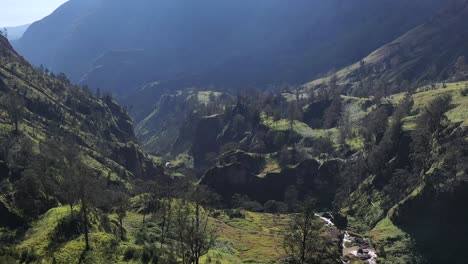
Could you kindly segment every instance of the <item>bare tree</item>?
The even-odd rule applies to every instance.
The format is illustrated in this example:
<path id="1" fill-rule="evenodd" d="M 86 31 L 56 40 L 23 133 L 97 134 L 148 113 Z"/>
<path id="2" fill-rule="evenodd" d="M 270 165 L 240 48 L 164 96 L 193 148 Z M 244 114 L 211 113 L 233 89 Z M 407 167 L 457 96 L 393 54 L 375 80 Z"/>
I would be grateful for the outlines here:
<path id="1" fill-rule="evenodd" d="M 125 239 L 125 235 L 124 231 L 123 222 L 124 218 L 127 216 L 127 212 L 130 206 L 129 199 L 128 195 L 122 192 L 116 192 L 118 193 L 113 193 L 112 198 L 114 207 L 113 211 L 116 213 L 119 224 L 120 236 L 121 240 L 124 241 Z"/>
<path id="2" fill-rule="evenodd" d="M 77 187 L 76 185 L 79 201 L 80 199 L 82 221 L 84 226 L 85 246 L 86 244 L 85 250 L 88 251 L 91 249 L 89 241 L 89 216 L 92 209 L 99 201 L 103 199 L 104 189 L 104 185 L 103 181 L 98 178 L 90 169 L 83 166 L 79 166 L 75 169 L 77 169 Z"/>
<path id="3" fill-rule="evenodd" d="M 321 255 L 324 245 L 323 239 L 320 235 L 320 230 L 324 225 L 313 212 L 315 202 L 312 200 L 308 200 L 302 205 L 300 213 L 294 215 L 286 231 L 283 243 L 283 246 L 288 256 L 288 263 L 295 264 L 301 264 L 320 263 Z"/>
<path id="4" fill-rule="evenodd" d="M 215 229 L 210 225 L 209 217 L 211 212 L 208 202 L 217 199 L 203 186 L 197 186 L 190 191 L 187 197 L 187 200 L 179 201 L 176 207 L 175 220 L 175 229 L 177 235 L 179 256 L 182 260 L 183 263 L 200 264 L 200 257 L 208 253 L 214 244 L 216 236 Z"/>

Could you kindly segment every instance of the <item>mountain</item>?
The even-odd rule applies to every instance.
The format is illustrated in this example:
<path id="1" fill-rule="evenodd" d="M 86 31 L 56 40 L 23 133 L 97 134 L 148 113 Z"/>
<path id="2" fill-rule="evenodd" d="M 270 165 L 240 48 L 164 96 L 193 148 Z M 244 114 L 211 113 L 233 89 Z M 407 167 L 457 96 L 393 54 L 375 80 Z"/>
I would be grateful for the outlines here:
<path id="1" fill-rule="evenodd" d="M 348 94 L 362 96 L 378 94 L 382 95 L 386 89 L 387 94 L 402 92 L 403 87 L 408 86 L 415 88 L 432 82 L 443 81 L 458 81 L 465 80 L 468 73 L 468 69 L 465 66 L 465 59 L 468 55 L 468 47 L 466 43 L 468 38 L 468 32 L 465 26 L 467 22 L 468 6 L 467 1 L 454 1 L 449 7 L 426 23 L 418 26 L 366 56 L 362 60 L 343 68 L 335 74 L 338 82 Z M 305 87 L 310 88 L 322 87 L 328 84 L 330 76 L 306 84 Z"/>
<path id="2" fill-rule="evenodd" d="M 8 34 L 8 38 L 10 42 L 13 41 L 20 39 L 31 24 L 24 24 L 26 25 L 22 25 L 14 27 L 6 27 Z"/>
<path id="3" fill-rule="evenodd" d="M 161 175 L 161 169 L 154 163 L 152 158 L 142 151 L 137 144 L 130 117 L 118 104 L 109 97 L 100 99 L 92 95 L 87 91 L 70 84 L 63 76 L 56 77 L 44 70 L 34 68 L 13 50 L 6 38 L 0 36 L 0 114 L 0 139 L 2 151 L 0 157 L 0 180 L 3 184 L 0 199 L 0 210 L 2 215 L 0 226 L 20 226 L 24 221 L 35 217 L 45 212 L 59 202 L 52 196 L 58 194 L 49 189 L 54 185 L 47 185 L 42 182 L 43 178 L 58 172 L 65 157 L 76 156 L 78 166 L 89 169 L 92 173 L 107 179 L 115 185 L 124 185 L 137 179 L 146 179 Z M 65 174 L 70 175 L 70 167 Z M 53 180 L 61 181 L 58 177 Z"/>
<path id="4" fill-rule="evenodd" d="M 468 94 L 465 23 L 468 7 L 465 0 L 439 1 L 279 1 L 222 2 L 213 0 L 184 3 L 177 1 L 71 0 L 50 16 L 32 25 L 17 45 L 25 56 L 46 67 L 33 67 L 14 50 L 5 38 L 0 38 L 0 252 L 0 263 L 173 263 L 375 263 L 391 264 L 466 263 L 468 213 L 465 204 L 468 194 Z M 127 104 L 134 120 L 115 102 L 109 91 Z M 93 90 L 71 84 L 89 84 Z M 52 73 L 48 68 L 71 75 Z"/>
<path id="5" fill-rule="evenodd" d="M 293 4 L 278 0 L 268 1 L 259 0 L 244 2 L 233 1 L 221 2 L 213 0 L 200 2 L 171 1 L 165 0 L 151 1 L 71 0 L 59 8 L 51 15 L 33 24 L 16 45 L 18 52 L 35 65 L 43 65 L 55 72 L 65 72 L 72 81 L 107 90 L 124 97 L 143 85 L 156 81 L 168 89 L 214 85 L 219 88 L 260 87 L 281 83 L 303 83 L 334 68 L 338 68 L 358 60 L 373 50 L 429 19 L 446 3 L 442 0 L 418 1 L 382 1 L 360 0 L 352 2 L 340 0 L 324 1 L 297 1 Z"/>

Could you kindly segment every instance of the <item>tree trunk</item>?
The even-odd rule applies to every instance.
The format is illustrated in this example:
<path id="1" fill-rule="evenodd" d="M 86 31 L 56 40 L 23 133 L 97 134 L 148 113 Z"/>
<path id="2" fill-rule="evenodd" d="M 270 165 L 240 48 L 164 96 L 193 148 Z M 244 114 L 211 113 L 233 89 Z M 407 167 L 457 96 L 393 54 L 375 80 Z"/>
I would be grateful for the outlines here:
<path id="1" fill-rule="evenodd" d="M 305 220 L 303 234 L 303 238 L 301 248 L 301 264 L 305 264 L 305 258 L 307 242 L 307 234 L 308 230 L 307 215 L 304 220 Z"/>
<path id="2" fill-rule="evenodd" d="M 120 218 L 119 220 L 120 226 L 120 230 L 121 240 L 123 241 L 125 240 L 124 236 L 123 223 L 123 218 Z"/>
<path id="3" fill-rule="evenodd" d="M 195 220 L 196 220 L 194 229 L 194 243 L 193 247 L 194 249 L 193 256 L 195 260 L 195 264 L 199 264 L 200 252 L 200 208 L 200 204 L 198 200 L 196 201 L 195 210 Z"/>
<path id="4" fill-rule="evenodd" d="M 72 220 L 74 217 L 73 208 L 73 204 L 71 203 L 69 204 L 70 208 L 70 213 Z"/>
<path id="5" fill-rule="evenodd" d="M 87 207 L 85 203 L 83 201 L 82 203 L 83 217 L 85 237 L 85 243 L 86 245 L 85 250 L 88 251 L 90 250 L 89 239 L 88 221 L 88 216 Z"/>
<path id="6" fill-rule="evenodd" d="M 19 133 L 19 120 L 16 118 L 15 117 L 14 124 L 14 130 L 16 135 L 20 134 Z"/>

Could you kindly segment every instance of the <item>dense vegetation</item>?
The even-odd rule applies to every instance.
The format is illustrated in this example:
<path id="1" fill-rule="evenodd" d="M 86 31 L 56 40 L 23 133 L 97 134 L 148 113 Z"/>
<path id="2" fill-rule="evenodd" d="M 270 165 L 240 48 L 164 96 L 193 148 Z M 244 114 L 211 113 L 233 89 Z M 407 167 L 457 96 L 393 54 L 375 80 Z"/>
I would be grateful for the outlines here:
<path id="1" fill-rule="evenodd" d="M 217 71 L 179 80 L 169 85 L 163 81 L 172 75 L 152 77 L 137 67 L 138 74 L 119 67 L 127 75 L 111 74 L 127 79 L 117 87 L 145 85 L 123 101 L 132 104 L 122 109 L 105 90 L 76 86 L 63 74 L 54 73 L 42 66 L 34 68 L 19 55 L 4 37 L 0 39 L 0 263 L 286 263 L 290 264 L 333 263 L 464 263 L 468 214 L 463 203 L 468 197 L 468 84 L 464 50 L 466 1 L 450 1 L 444 12 L 361 60 L 372 49 L 403 33 L 388 30 L 393 23 L 381 25 L 385 36 L 379 35 L 354 55 L 328 64 L 340 67 L 355 60 L 359 62 L 304 85 L 295 85 L 310 76 L 293 73 L 287 84 L 264 86 L 269 80 L 254 89 L 244 83 L 233 90 L 231 79 Z M 48 37 L 39 29 L 68 14 L 77 25 L 70 30 L 68 22 L 55 26 L 62 31 L 72 30 L 72 39 L 88 34 L 82 27 L 94 25 L 96 14 L 106 13 L 111 1 L 70 1 L 42 24 L 34 24 L 23 40 L 22 49 L 31 49 L 31 39 Z M 349 25 L 355 30 L 348 37 L 334 19 L 325 28 L 341 36 L 324 39 L 324 43 L 345 40 L 355 44 L 356 36 L 369 32 L 350 5 L 333 1 L 322 4 L 301 2 L 292 8 L 301 14 L 309 12 L 304 6 L 313 5 L 315 12 L 337 9 L 357 20 Z M 100 57 L 98 72 L 109 63 L 118 68 L 113 56 L 128 62 L 128 57 L 153 63 L 151 73 L 175 65 L 182 67 L 180 61 L 155 60 L 153 52 L 170 53 L 175 40 L 170 37 L 160 50 L 120 51 Z M 317 58 L 317 71 L 329 67 L 322 61 L 357 48 L 340 46 L 340 50 L 312 47 L 309 55 Z M 72 59 L 76 64 L 60 62 L 76 79 L 90 63 L 69 56 L 66 49 L 83 51 L 72 44 L 61 51 L 60 59 Z M 224 52 L 214 49 L 204 41 L 191 43 L 208 49 L 183 64 L 189 66 L 201 57 L 211 60 Z M 426 10 L 400 26 L 410 28 L 433 14 L 439 2 L 431 1 Z M 222 20 L 218 25 L 222 28 L 250 17 L 236 2 L 228 6 L 244 16 Z M 164 5 L 161 22 L 167 20 L 174 2 L 146 3 L 147 6 Z M 311 66 L 296 57 L 308 50 L 299 48 L 297 53 L 289 53 L 292 65 Z M 130 14 L 147 14 L 132 4 L 123 2 L 113 12 L 132 7 Z M 205 80 L 218 81 L 226 87 L 195 88 Z M 194 32 L 214 25 L 209 18 L 194 25 Z M 281 3 L 274 1 L 277 9 L 271 18 L 289 13 Z M 114 82 L 95 73 L 87 76 L 108 84 Z M 388 8 L 402 9 L 400 0 L 385 3 Z M 29 51 L 37 64 L 46 55 Z M 362 1 L 361 6 L 373 11 L 374 1 Z M 238 64 L 216 64 L 222 72 Z M 405 13 L 421 4 L 416 0 L 406 6 Z M 447 29 L 461 31 L 455 39 Z M 283 40 L 287 35 L 277 34 L 273 39 Z M 265 75 L 286 71 L 281 67 Z M 186 36 L 182 27 L 173 32 Z M 104 30 L 108 25 L 102 22 L 97 29 Z M 95 45 L 89 52 L 105 48 Z M 218 38 L 220 44 L 231 39 Z M 259 8 L 254 0 L 249 6 Z M 389 22 L 399 18 L 390 16 Z"/>

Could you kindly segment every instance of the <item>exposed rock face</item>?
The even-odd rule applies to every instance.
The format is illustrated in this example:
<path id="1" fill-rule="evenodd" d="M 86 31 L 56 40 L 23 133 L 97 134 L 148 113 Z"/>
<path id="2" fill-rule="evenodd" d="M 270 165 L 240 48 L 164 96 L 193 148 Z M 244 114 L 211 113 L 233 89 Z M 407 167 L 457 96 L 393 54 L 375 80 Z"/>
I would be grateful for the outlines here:
<path id="1" fill-rule="evenodd" d="M 468 220 L 468 213 L 466 209 L 466 202 L 468 199 L 468 184 L 462 183 L 451 192 L 447 192 L 436 194 L 435 190 L 429 187 L 424 187 L 418 194 L 407 199 L 398 206 L 390 214 L 391 220 L 399 227 L 410 235 L 415 242 L 415 249 L 432 263 L 464 263 L 466 254 L 465 250 L 468 243 L 468 238 L 464 235 L 468 233 L 468 228 L 466 224 Z"/>
<path id="2" fill-rule="evenodd" d="M 269 200 L 276 200 L 280 201 L 284 200 L 284 193 L 287 187 L 296 185 L 301 196 L 311 195 L 317 199 L 321 208 L 330 208 L 334 198 L 335 192 L 338 187 L 337 178 L 341 161 L 335 160 L 325 161 L 322 165 L 319 161 L 312 159 L 306 160 L 292 167 L 286 168 L 277 173 L 269 173 L 262 177 L 257 175 L 259 167 L 263 162 L 257 157 L 253 157 L 239 151 L 232 154 L 236 157 L 224 157 L 221 161 L 233 161 L 230 163 L 222 163 L 217 165 L 208 171 L 202 179 L 201 183 L 207 185 L 220 194 L 227 202 L 235 193 L 247 195 L 253 199 L 261 202 L 265 202 Z"/>
<path id="3" fill-rule="evenodd" d="M 217 137 L 221 132 L 223 127 L 222 125 L 223 115 L 215 115 L 202 118 L 197 126 L 194 137 L 192 152 L 194 159 L 195 167 L 201 167 L 205 162 L 206 154 L 211 153 L 218 153 L 220 145 L 217 141 Z"/>
<path id="4" fill-rule="evenodd" d="M 133 174 L 133 176 L 143 179 L 153 179 L 158 176 L 163 175 L 164 172 L 162 167 L 155 165 L 151 159 L 135 144 L 126 144 L 124 145 L 119 145 L 115 147 L 111 157 Z"/>

